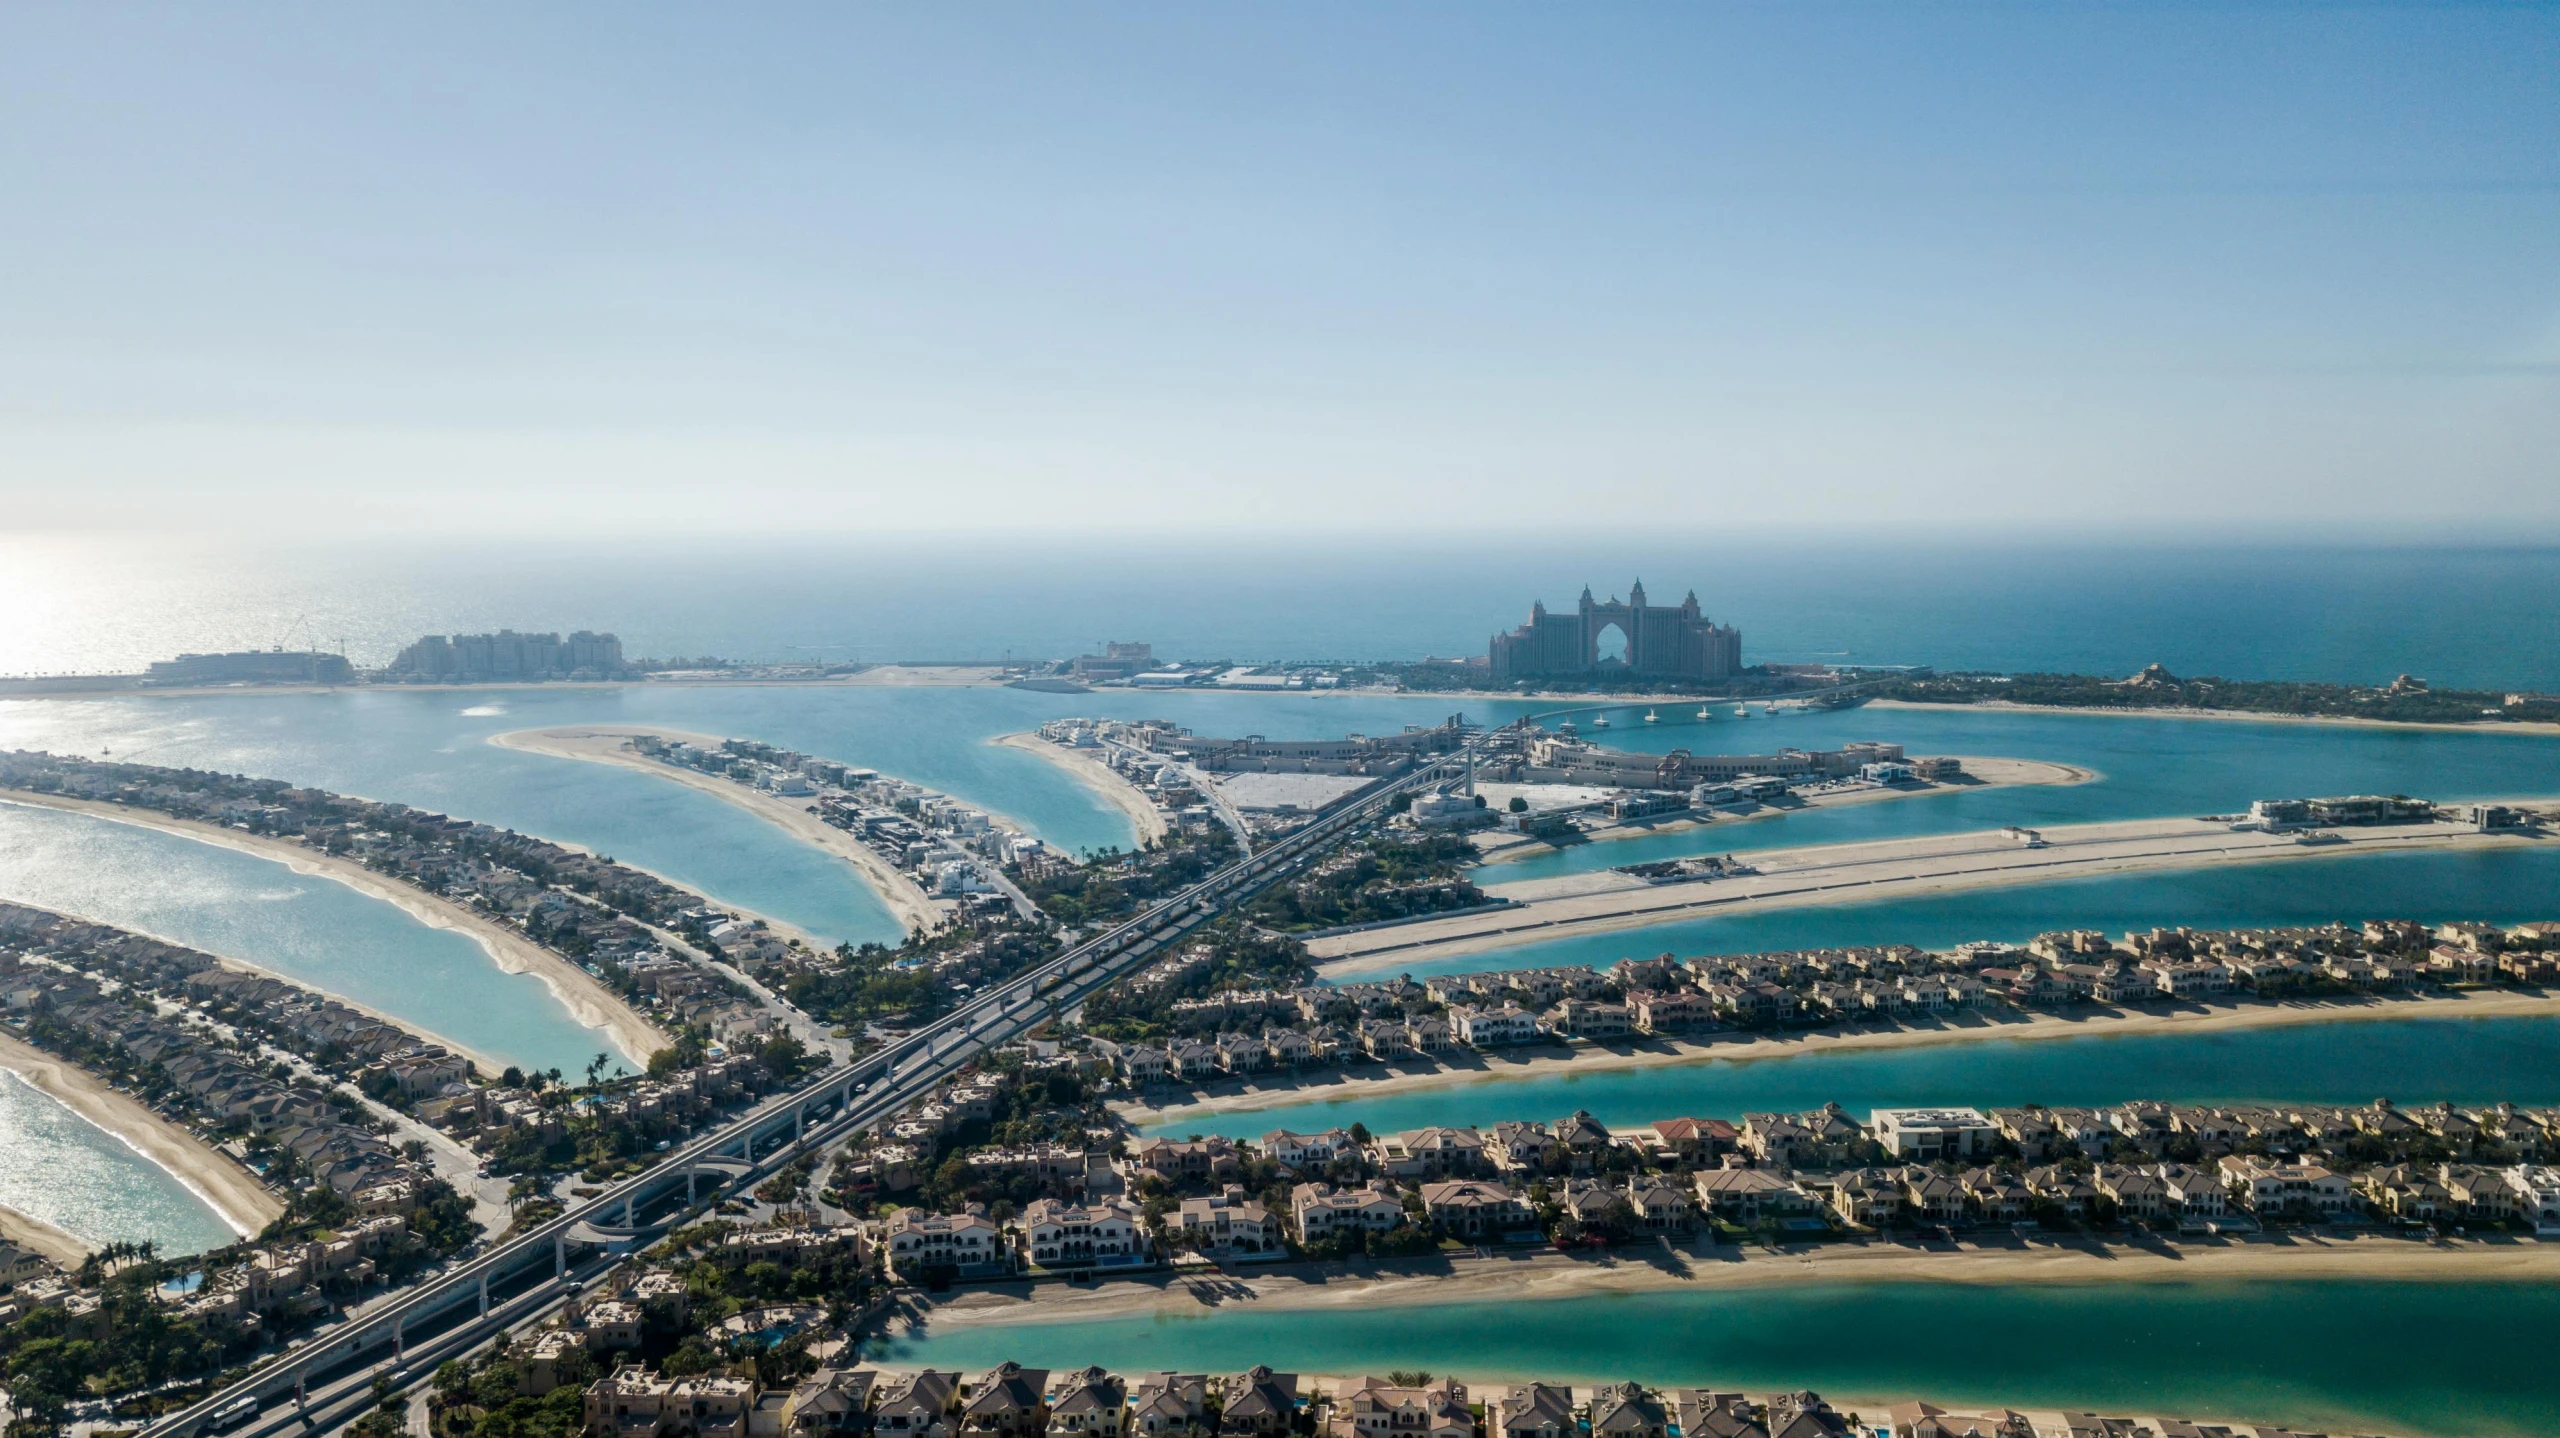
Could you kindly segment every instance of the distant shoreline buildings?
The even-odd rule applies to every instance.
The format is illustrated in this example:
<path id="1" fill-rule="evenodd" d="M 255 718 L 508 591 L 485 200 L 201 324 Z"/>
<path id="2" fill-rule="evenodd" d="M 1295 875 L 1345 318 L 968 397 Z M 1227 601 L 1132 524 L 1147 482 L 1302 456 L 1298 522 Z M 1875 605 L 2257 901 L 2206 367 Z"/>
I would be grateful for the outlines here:
<path id="1" fill-rule="evenodd" d="M 1598 602 L 1586 585 L 1573 612 L 1552 614 L 1539 600 L 1525 625 L 1490 640 L 1488 663 L 1493 679 L 1594 678 L 1610 674 L 1710 682 L 1730 679 L 1743 669 L 1738 628 L 1715 624 L 1703 614 L 1694 590 L 1677 606 L 1649 605 L 1643 585 L 1637 580 L 1625 601 Z M 1602 641 L 1613 630 L 1624 647 L 1624 659 L 1602 657 Z"/>
<path id="2" fill-rule="evenodd" d="M 578 630 L 564 639 L 557 633 L 521 633 L 508 629 L 486 634 L 427 635 L 403 649 L 384 670 L 386 680 L 409 683 L 522 681 L 551 679 L 595 681 L 637 677 L 638 671 L 626 663 L 617 635 Z"/>
<path id="3" fill-rule="evenodd" d="M 334 685 L 354 683 L 357 677 L 348 660 L 341 655 L 319 651 L 277 650 L 197 654 L 191 653 L 149 664 L 140 682 L 148 686 L 176 686 L 289 683 Z"/>

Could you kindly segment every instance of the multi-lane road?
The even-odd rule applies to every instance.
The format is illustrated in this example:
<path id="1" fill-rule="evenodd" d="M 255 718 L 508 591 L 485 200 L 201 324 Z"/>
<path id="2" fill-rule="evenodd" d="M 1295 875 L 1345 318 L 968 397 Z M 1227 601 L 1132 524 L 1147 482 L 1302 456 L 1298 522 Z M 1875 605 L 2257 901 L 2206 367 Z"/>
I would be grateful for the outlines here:
<path id="1" fill-rule="evenodd" d="M 286 1353 L 268 1357 L 237 1383 L 149 1425 L 145 1438 L 183 1438 L 206 1430 L 218 1413 L 235 1438 L 261 1438 L 335 1425 L 362 1410 L 375 1375 L 387 1367 L 401 1384 L 555 1307 L 586 1277 L 611 1267 L 613 1250 L 681 1221 L 725 1192 L 750 1187 L 791 1162 L 898 1114 L 981 1053 L 1022 1036 L 1102 987 L 1152 961 L 1196 929 L 1385 816 L 1397 798 L 1464 770 L 1463 748 L 1337 803 L 1304 828 L 1203 878 L 1108 932 L 1094 936 L 887 1047 L 779 1095 L 668 1152 L 655 1166 L 546 1222 L 455 1262 L 426 1280 L 376 1301 Z"/>

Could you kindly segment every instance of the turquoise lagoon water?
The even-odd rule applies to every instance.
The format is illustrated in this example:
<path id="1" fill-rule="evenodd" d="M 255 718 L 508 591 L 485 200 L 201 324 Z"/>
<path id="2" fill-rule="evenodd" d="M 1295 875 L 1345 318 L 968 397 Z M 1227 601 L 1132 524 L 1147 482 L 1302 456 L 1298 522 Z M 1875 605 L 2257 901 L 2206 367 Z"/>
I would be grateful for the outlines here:
<path id="1" fill-rule="evenodd" d="M 1203 732 L 1315 738 L 1437 722 L 1460 705 L 1428 697 L 1113 693 L 1056 696 L 1002 688 L 558 688 L 463 694 L 388 691 L 0 703 L 0 743 L 266 775 L 459 813 L 602 851 L 831 939 L 892 938 L 895 922 L 849 870 L 734 807 L 635 772 L 500 749 L 483 741 L 506 730 L 576 723 L 645 723 L 760 739 L 896 773 L 1013 817 L 1070 851 L 1127 844 L 1127 822 L 1054 765 L 986 741 L 1068 713 L 1170 718 Z M 2560 741 L 2528 735 L 2056 715 L 1874 709 L 1788 719 L 1617 729 L 1610 742 L 1637 749 L 1736 750 L 1779 741 L 1815 748 L 1858 737 L 1900 741 L 1916 752 L 1984 753 L 2081 763 L 2106 776 L 2088 785 L 1966 790 L 1593 845 L 1486 870 L 1488 882 L 1693 853 L 1960 830 L 2237 810 L 2261 795 L 2393 790 L 2445 798 L 2560 793 Z M 1533 706 L 1500 701 L 1467 705 L 1470 717 L 1498 722 Z"/>
<path id="2" fill-rule="evenodd" d="M 236 1235 L 210 1207 L 168 1173 L 12 1073 L 0 1072 L 0 1204 L 53 1224 L 98 1247 L 117 1240 L 154 1242 L 167 1255 L 196 1253 L 231 1242 Z"/>
<path id="3" fill-rule="evenodd" d="M 576 1022 L 537 977 L 503 973 L 476 943 L 459 933 L 427 927 L 393 906 L 328 879 L 301 875 L 274 861 L 101 818 L 0 802 L 0 897 L 134 929 L 249 963 L 395 1015 L 502 1061 L 575 1073 L 610 1041 Z"/>
<path id="4" fill-rule="evenodd" d="M 2560 1017 L 2388 1018 L 2195 1033 L 2126 1033 L 1981 1040 L 1890 1049 L 1820 1049 L 1749 1059 L 1712 1059 L 1646 1068 L 1495 1078 L 1366 1097 L 1318 1097 L 1284 1106 L 1180 1118 L 1153 1131 L 1254 1136 L 1277 1129 L 1317 1131 L 1358 1122 L 1377 1132 L 1522 1119 L 1550 1121 L 1583 1109 L 1616 1127 L 1682 1116 L 1738 1118 L 1749 1111 L 1799 1111 L 1835 1101 L 1857 1116 L 1877 1107 L 1956 1103 L 1970 1105 L 2099 1105 L 2145 1098 L 2176 1102 L 2292 1101 L 2360 1104 L 2385 1095 L 2403 1103 L 2438 1101 L 2560 1104 Z"/>
<path id="5" fill-rule="evenodd" d="M 2059 1408 L 2471 1438 L 2550 1434 L 2560 1406 L 2560 1369 L 2548 1357 L 2560 1330 L 2560 1287 L 2519 1283 L 2254 1281 L 1995 1288 L 1932 1282 L 1706 1289 L 1501 1304 L 1266 1310 L 1248 1304 L 1171 1317 L 969 1327 L 883 1341 L 889 1358 L 973 1372 L 1007 1359 L 1058 1370 L 1096 1363 L 1121 1371 L 1239 1371 L 1258 1363 L 1301 1372 L 1353 1374 L 1416 1368 L 1479 1380 L 1640 1381 L 1667 1386 L 1713 1386 L 1761 1393 L 1807 1387 L 1848 1399 L 1923 1397 L 1943 1404 Z"/>

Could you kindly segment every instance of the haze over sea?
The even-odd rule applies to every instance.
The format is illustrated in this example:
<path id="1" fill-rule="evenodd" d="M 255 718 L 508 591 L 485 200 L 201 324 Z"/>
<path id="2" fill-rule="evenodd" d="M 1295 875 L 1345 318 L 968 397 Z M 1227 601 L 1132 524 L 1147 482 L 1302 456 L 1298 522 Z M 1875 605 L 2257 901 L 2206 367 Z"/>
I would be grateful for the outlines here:
<path id="1" fill-rule="evenodd" d="M 1074 654 L 1105 638 L 1145 639 L 1170 656 L 1246 660 L 1415 658 L 1483 653 L 1487 634 L 1520 623 L 1533 600 L 1568 606 L 1585 583 L 1604 599 L 1641 577 L 1659 603 L 1694 588 L 1711 616 L 1742 628 L 1749 662 L 1850 662 L 2118 674 L 2160 661 L 2179 673 L 2369 682 L 2411 672 L 2444 684 L 2560 689 L 2560 548 L 2246 542 L 2128 544 L 2068 536 L 2004 536 L 1918 529 L 1901 538 L 1736 531 L 1715 540 L 1597 542 L 1584 534 L 1550 544 L 1272 540 L 1129 541 L 1106 557 L 1089 540 L 1039 547 L 1018 540 L 638 541 L 608 545 L 545 537 L 462 546 L 286 545 L 191 537 L 0 535 L 0 673 L 131 671 L 181 651 L 315 643 L 376 665 L 421 633 L 502 628 L 617 631 L 632 655 L 873 661 Z"/>
<path id="2" fill-rule="evenodd" d="M 1344 659 L 1472 653 L 1536 599 L 1568 605 L 1587 579 L 1604 598 L 1640 574 L 1658 598 L 1696 587 L 1708 611 L 1743 628 L 1747 657 L 2123 673 L 2155 660 L 2181 673 L 2560 688 L 2560 550 L 1783 543 L 1661 553 L 1342 554 L 1237 550 L 1105 566 L 992 552 L 806 547 L 304 554 L 19 538 L 0 542 L 0 672 L 128 669 L 182 651 L 345 639 L 359 663 L 378 663 L 417 633 L 493 628 L 617 630 L 632 653 L 871 661 L 1072 654 L 1114 637 L 1185 657 Z M 1127 823 L 1053 766 L 984 741 L 1062 714 L 1163 715 L 1203 731 L 1310 737 L 1522 712 L 1525 704 L 1410 697 L 657 686 L 0 701 L 0 744 L 257 773 L 447 811 L 599 850 L 836 941 L 892 938 L 887 912 L 841 868 L 711 797 L 615 768 L 548 759 L 484 742 L 508 730 L 609 720 L 753 737 L 897 773 L 1014 817 L 1069 849 L 1127 843 Z M 1309 1366 L 1371 1366 L 1370 1352 L 1463 1371 L 1500 1367 L 1565 1329 L 1629 1342 L 1626 1374 L 2099 1402 L 2132 1392 L 2077 1360 L 2025 1375 L 2003 1354 L 1888 1362 L 1886 1341 L 1960 1305 L 1970 1334 L 2066 1324 L 2118 1375 L 2184 1364 L 2198 1410 L 2363 1414 L 2413 1430 L 2443 1387 L 2383 1380 L 2345 1339 L 2305 1338 L 2260 1366 L 2199 1364 L 2227 1338 L 2276 1328 L 2268 1285 L 2248 1290 L 1814 1291 L 1599 1302 L 1527 1317 L 1419 1310 L 1379 1319 L 1403 1346 L 1340 1348 L 1348 1316 L 1232 1315 L 1197 1323 L 953 1332 L 915 1356 L 1222 1366 L 1250 1355 Z M 1469 1086 L 1347 1106 L 1174 1125 L 1199 1131 L 1598 1112 L 1612 1121 L 1838 1101 L 2371 1096 L 2560 1099 L 2560 1021 L 2506 1019 L 1967 1046 Z M 1712 751 L 1880 737 L 1918 750 L 2053 759 L 2099 770 L 2091 785 L 1960 792 L 1583 848 L 1486 874 L 1497 879 L 1700 852 L 1967 828 L 2223 811 L 2272 793 L 2397 790 L 2439 797 L 2560 794 L 2560 740 L 2538 735 L 1869 708 L 1838 715 L 1612 730 L 1613 744 Z M 599 1045 L 535 984 L 499 974 L 473 946 L 375 901 L 261 860 L 88 819 L 0 806 L 0 893 L 158 932 L 327 986 L 486 1051 L 574 1070 Z M 1610 960 L 1628 953 L 2025 936 L 2047 927 L 2304 922 L 2379 912 L 2516 919 L 2560 915 L 2560 863 L 2540 853 L 2411 855 L 2146 875 L 1711 920 L 1468 956 L 1451 967 Z M 0 1201 L 87 1234 L 201 1247 L 220 1227 L 167 1178 L 112 1141 L 86 1141 L 30 1089 L 0 1105 Z M 2560 1397 L 2521 1360 L 2465 1399 L 2462 1428 L 2505 1432 Z M 2461 1294 L 2471 1329 L 2551 1337 L 2548 1293 L 2496 1285 Z M 2343 1285 L 2382 1331 L 2424 1331 L 2452 1298 L 2430 1285 Z M 1607 1368 L 1602 1355 L 1548 1350 L 1558 1371 Z M 1754 1348 L 1753 1333 L 1828 1336 Z M 1813 1369 L 1774 1359 L 1829 1352 Z"/>

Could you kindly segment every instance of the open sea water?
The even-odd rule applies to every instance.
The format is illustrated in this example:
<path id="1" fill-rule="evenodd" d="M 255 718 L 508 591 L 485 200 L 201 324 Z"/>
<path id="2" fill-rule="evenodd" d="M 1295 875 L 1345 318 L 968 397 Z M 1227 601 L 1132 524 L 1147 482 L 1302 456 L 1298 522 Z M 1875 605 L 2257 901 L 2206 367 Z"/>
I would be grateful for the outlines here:
<path id="1" fill-rule="evenodd" d="M 634 655 L 883 661 L 1074 655 L 1107 638 L 1149 640 L 1171 657 L 1272 661 L 1482 655 L 1488 634 L 1521 623 L 1534 600 L 1569 608 L 1585 584 L 1606 600 L 1641 578 L 1658 604 L 1695 590 L 1708 614 L 1741 628 L 1748 662 L 1853 662 L 2111 674 L 2161 661 L 2175 671 L 2247 678 L 2379 681 L 2407 671 L 2443 684 L 2560 689 L 2560 549 L 2237 541 L 2140 544 L 2040 535 L 1865 537 L 1726 531 L 1707 538 L 1566 538 L 1544 543 L 1226 537 L 1056 544 L 938 540 L 581 542 L 559 536 L 462 546 L 262 544 L 203 537 L 0 535 L 0 673 L 129 670 L 182 651 L 316 644 L 376 665 L 423 632 L 612 629 Z"/>

